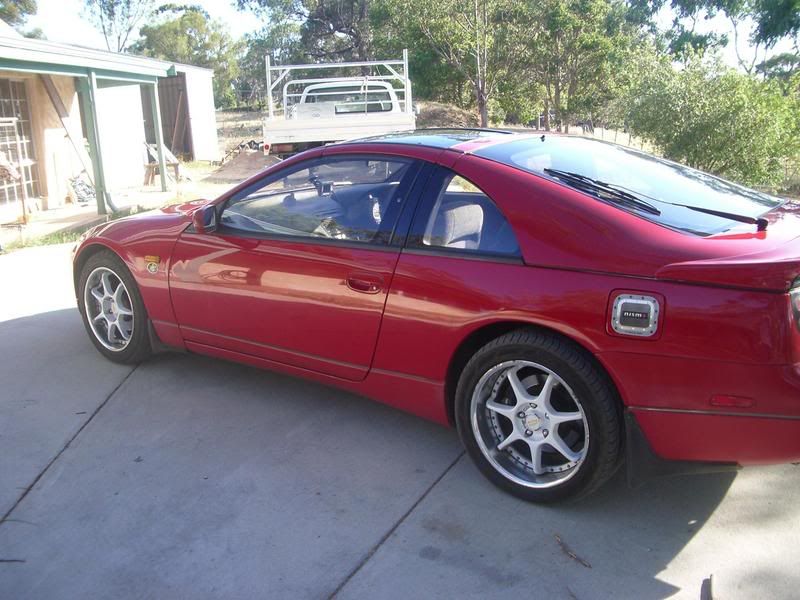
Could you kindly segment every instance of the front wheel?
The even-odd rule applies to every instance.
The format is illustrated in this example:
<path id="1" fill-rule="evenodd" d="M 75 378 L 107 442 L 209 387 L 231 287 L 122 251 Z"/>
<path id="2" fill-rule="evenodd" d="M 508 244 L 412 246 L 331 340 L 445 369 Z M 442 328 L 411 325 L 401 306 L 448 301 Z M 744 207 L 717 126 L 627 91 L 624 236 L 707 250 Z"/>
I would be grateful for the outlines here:
<path id="1" fill-rule="evenodd" d="M 489 343 L 474 355 L 461 374 L 456 394 L 456 422 L 460 437 L 473 461 L 492 482 L 522 499 L 535 502 L 552 502 L 586 495 L 606 481 L 618 466 L 621 453 L 621 431 L 618 404 L 609 381 L 582 350 L 563 338 L 533 330 L 520 330 L 504 335 Z"/>
<path id="2" fill-rule="evenodd" d="M 92 255 L 82 267 L 79 278 L 78 304 L 87 331 L 96 348 L 111 361 L 127 364 L 138 363 L 148 357 L 151 351 L 147 327 L 148 317 L 135 280 L 121 259 L 111 252 L 105 250 Z"/>

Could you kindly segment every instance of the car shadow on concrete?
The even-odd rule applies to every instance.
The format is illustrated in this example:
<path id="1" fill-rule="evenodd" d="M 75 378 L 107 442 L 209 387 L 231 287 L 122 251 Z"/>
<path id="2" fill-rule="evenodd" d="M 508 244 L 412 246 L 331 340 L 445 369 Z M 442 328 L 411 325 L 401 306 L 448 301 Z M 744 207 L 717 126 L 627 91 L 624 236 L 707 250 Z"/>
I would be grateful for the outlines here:
<path id="1" fill-rule="evenodd" d="M 713 572 L 716 564 L 696 565 L 702 575 L 678 576 L 673 584 L 659 577 L 701 530 L 724 499 L 735 477 L 734 473 L 679 477 L 652 481 L 637 489 L 629 489 L 622 469 L 613 480 L 593 496 L 577 502 L 551 506 L 528 505 L 497 490 L 481 478 L 477 470 L 465 457 L 437 486 L 343 590 L 342 598 L 359 598 L 370 590 L 384 597 L 404 597 L 394 590 L 411 590 L 410 596 L 477 598 L 522 593 L 538 598 L 613 598 L 662 599 L 682 592 L 681 597 L 699 598 L 703 579 Z"/>
<path id="2" fill-rule="evenodd" d="M 72 417 L 101 409 L 0 528 L 1 557 L 25 561 L 0 565 L 0 586 L 18 597 L 75 596 L 142 597 L 181 594 L 193 597 L 326 596 L 338 589 L 341 597 L 499 597 L 516 590 L 544 598 L 664 598 L 680 590 L 700 589 L 703 580 L 697 573 L 713 572 L 714 564 L 700 565 L 666 581 L 660 578 L 704 526 L 728 493 L 734 474 L 676 477 L 629 490 L 622 471 L 602 491 L 579 503 L 548 507 L 526 504 L 492 487 L 462 455 L 456 433 L 359 397 L 321 385 L 247 367 L 191 355 L 161 354 L 133 370 L 107 362 L 92 347 L 73 308 L 0 323 L 0 351 L 13 359 L 4 363 L 2 375 L 27 384 L 12 386 L 0 404 L 0 417 L 10 416 L 0 443 L 5 468 L 34 451 L 16 443 L 27 436 L 53 457 L 81 424 Z M 35 397 L 38 409 L 25 413 L 24 402 Z M 47 463 L 41 451 L 25 466 Z M 748 515 L 760 511 L 756 497 Z"/>

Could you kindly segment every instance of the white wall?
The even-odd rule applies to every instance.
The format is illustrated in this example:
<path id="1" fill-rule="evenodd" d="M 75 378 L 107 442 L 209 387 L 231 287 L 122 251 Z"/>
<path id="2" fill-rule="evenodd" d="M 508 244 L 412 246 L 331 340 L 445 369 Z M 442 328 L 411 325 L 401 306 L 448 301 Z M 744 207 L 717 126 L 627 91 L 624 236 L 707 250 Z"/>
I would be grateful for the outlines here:
<path id="1" fill-rule="evenodd" d="M 140 89 L 138 85 L 127 85 L 99 89 L 97 96 L 98 125 L 100 133 L 100 139 L 104 162 L 107 187 L 111 190 L 142 186 L 144 177 L 145 151 L 145 133 Z"/>
<path id="2" fill-rule="evenodd" d="M 177 68 L 185 73 L 188 104 L 189 122 L 193 143 L 194 159 L 202 161 L 215 161 L 220 159 L 220 155 L 217 134 L 216 115 L 214 101 L 212 79 L 213 75 L 212 71 L 196 69 L 185 69 Z"/>

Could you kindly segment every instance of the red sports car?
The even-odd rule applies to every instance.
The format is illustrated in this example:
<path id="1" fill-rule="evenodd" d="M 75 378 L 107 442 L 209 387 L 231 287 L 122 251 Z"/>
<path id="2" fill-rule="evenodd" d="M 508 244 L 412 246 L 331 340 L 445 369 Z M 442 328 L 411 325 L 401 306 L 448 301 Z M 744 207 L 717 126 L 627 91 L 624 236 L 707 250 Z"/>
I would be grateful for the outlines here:
<path id="1" fill-rule="evenodd" d="M 594 140 L 558 135 L 525 135 L 483 130 L 425 130 L 315 148 L 265 170 L 213 201 L 195 202 L 102 225 L 89 232 L 75 249 L 74 276 L 78 302 L 89 337 L 103 355 L 116 362 L 138 362 L 160 349 L 176 348 L 278 370 L 335 385 L 438 422 L 456 426 L 468 453 L 490 481 L 524 499 L 545 502 L 585 495 L 610 478 L 626 453 L 630 469 L 640 474 L 642 463 L 720 468 L 800 460 L 800 217 L 797 206 L 705 173 L 634 150 Z"/>

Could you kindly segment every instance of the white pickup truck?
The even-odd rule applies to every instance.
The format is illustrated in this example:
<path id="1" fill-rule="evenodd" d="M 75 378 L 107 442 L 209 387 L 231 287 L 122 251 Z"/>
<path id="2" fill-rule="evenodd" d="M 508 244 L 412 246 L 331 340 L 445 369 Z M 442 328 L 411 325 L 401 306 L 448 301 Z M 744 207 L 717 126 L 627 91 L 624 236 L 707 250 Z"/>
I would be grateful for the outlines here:
<path id="1" fill-rule="evenodd" d="M 411 97 L 411 84 L 408 74 L 407 52 L 404 50 L 403 60 L 280 66 L 272 66 L 267 56 L 268 112 L 263 124 L 264 146 L 265 152 L 287 154 L 325 143 L 415 129 L 415 117 Z M 318 77 L 292 78 L 300 71 L 312 71 L 332 68 L 341 72 L 360 71 L 360 75 L 343 76 L 323 78 Z M 281 98 L 274 97 L 282 82 Z"/>

